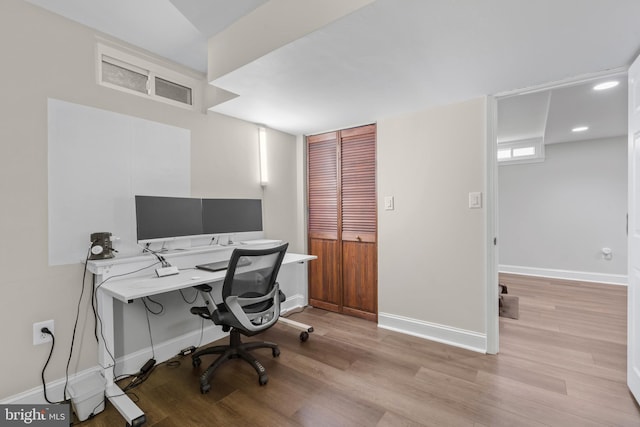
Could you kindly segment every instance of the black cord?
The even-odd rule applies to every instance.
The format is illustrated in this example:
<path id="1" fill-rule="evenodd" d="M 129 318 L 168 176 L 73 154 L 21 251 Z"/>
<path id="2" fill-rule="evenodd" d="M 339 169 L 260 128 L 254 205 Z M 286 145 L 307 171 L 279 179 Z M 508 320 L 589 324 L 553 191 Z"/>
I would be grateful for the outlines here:
<path id="1" fill-rule="evenodd" d="M 144 305 L 146 309 L 145 312 L 147 323 L 150 341 L 152 352 L 152 358 L 155 359 L 155 353 L 150 323 L 149 314 L 150 311 L 144 300 L 144 298 L 142 298 L 143 305 Z"/>
<path id="2" fill-rule="evenodd" d="M 146 372 L 146 373 L 135 376 L 134 379 L 122 390 L 126 393 L 133 388 L 137 387 L 146 381 L 149 377 L 151 373 L 155 370 L 155 366 L 154 366 Z"/>
<path id="3" fill-rule="evenodd" d="M 57 404 L 61 402 L 53 402 L 48 398 L 47 393 L 47 389 L 45 379 L 45 371 L 49 363 L 52 356 L 55 345 L 55 338 L 52 332 L 47 328 L 45 327 L 40 331 L 51 336 L 52 340 L 52 343 L 48 358 L 42 370 L 41 376 L 43 385 L 44 395 L 46 401 L 51 404 Z"/>
<path id="4" fill-rule="evenodd" d="M 69 379 L 69 367 L 73 352 L 78 322 L 79 319 L 81 302 L 84 294 L 86 277 L 87 270 L 87 266 L 91 252 L 91 246 L 90 246 L 85 260 L 82 281 L 81 291 L 77 306 L 76 316 L 73 329 L 71 342 L 70 346 L 69 355 L 66 366 L 65 373 L 65 383 L 63 393 L 63 399 L 67 400 L 67 391 Z"/>
<path id="5" fill-rule="evenodd" d="M 118 378 L 115 374 L 116 360 L 115 356 L 110 352 L 108 346 L 106 345 L 107 341 L 104 335 L 103 322 L 101 318 L 97 312 L 96 314 L 98 320 L 100 324 L 100 335 L 102 339 L 105 344 L 104 346 L 107 353 L 113 362 L 112 369 L 113 378 Z M 98 289 L 108 281 L 112 279 L 125 276 L 139 272 L 156 266 L 160 262 L 154 262 L 154 263 L 136 270 L 129 272 L 111 276 L 99 283 L 95 288 L 96 294 Z"/>
<path id="6" fill-rule="evenodd" d="M 193 301 L 188 301 L 184 294 L 182 289 L 179 289 L 180 295 L 181 293 L 182 298 L 185 302 L 186 303 L 190 305 L 196 302 L 199 294 L 197 290 L 195 290 L 195 295 Z"/>
<path id="7" fill-rule="evenodd" d="M 162 267 L 169 267 L 171 266 L 169 262 L 161 255 L 158 252 L 151 249 L 150 250 L 149 243 L 144 247 L 143 248 L 143 252 L 149 252 L 155 256 L 161 263 Z"/>
<path id="8" fill-rule="evenodd" d="M 142 298 L 143 303 L 146 309 L 147 310 L 151 313 L 155 315 L 159 315 L 163 313 L 164 311 L 164 306 L 160 303 L 147 296 Z M 145 299 L 156 305 L 160 307 L 160 310 L 156 312 L 150 309 L 148 305 L 146 304 Z"/>
<path id="9" fill-rule="evenodd" d="M 96 288 L 95 289 L 96 281 L 96 276 L 92 274 L 91 289 L 91 305 L 94 316 L 94 335 L 97 343 L 98 341 L 99 343 L 98 336 L 98 325 L 97 321 L 98 315 L 97 311 L 95 294 Z M 83 276 L 83 287 L 84 285 L 84 278 Z"/>

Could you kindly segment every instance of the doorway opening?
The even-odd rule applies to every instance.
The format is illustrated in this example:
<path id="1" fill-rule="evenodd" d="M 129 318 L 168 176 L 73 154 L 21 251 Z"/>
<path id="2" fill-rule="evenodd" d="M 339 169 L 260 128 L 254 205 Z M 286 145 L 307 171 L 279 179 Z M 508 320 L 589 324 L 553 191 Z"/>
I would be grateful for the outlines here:
<path id="1" fill-rule="evenodd" d="M 587 282 L 626 284 L 626 211 L 627 95 L 626 70 L 620 69 L 497 95 L 488 101 L 489 120 L 488 189 L 494 192 L 494 197 L 489 197 L 488 230 L 498 243 L 489 249 L 489 283 L 499 282 L 501 273 Z M 499 325 L 498 312 L 488 303 L 487 331 L 488 353 L 499 351 Z M 618 85 L 605 90 L 593 89 L 598 84 L 617 80 Z M 488 294 L 492 304 L 498 297 L 498 290 L 490 288 Z"/>

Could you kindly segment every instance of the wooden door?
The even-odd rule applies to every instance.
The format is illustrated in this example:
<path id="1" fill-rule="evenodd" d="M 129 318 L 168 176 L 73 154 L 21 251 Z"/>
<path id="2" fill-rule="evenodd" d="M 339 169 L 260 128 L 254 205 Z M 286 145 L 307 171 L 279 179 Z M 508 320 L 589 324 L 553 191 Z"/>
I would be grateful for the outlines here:
<path id="1" fill-rule="evenodd" d="M 371 320 L 377 320 L 377 230 L 375 164 L 375 124 L 361 127 L 307 137 L 308 159 L 309 253 L 318 256 L 318 260 L 309 268 L 309 301 L 312 306 L 365 318 Z"/>
<path id="2" fill-rule="evenodd" d="M 338 218 L 338 132 L 333 132 L 325 134 L 307 137 L 308 181 L 308 223 L 309 253 L 318 256 L 317 262 L 309 263 L 309 302 L 312 306 L 334 311 L 341 311 L 342 302 L 341 293 L 341 271 Z"/>
<path id="3" fill-rule="evenodd" d="M 627 350 L 628 354 L 627 367 L 627 380 L 628 386 L 636 401 L 640 402 L 640 59 L 636 59 L 629 70 L 628 75 L 628 138 L 629 142 L 628 159 L 628 213 L 628 305 Z"/>
<path id="4" fill-rule="evenodd" d="M 343 312 L 377 322 L 377 254 L 376 173 L 375 141 L 376 131 L 375 124 L 341 131 L 340 136 L 341 160 L 341 216 Z"/>

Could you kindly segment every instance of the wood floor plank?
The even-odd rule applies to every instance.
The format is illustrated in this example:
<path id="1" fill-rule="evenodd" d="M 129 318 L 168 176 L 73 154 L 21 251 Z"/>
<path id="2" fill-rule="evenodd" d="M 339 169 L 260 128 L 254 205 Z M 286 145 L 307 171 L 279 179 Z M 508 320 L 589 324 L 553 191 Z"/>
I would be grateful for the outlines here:
<path id="1" fill-rule="evenodd" d="M 500 318 L 500 354 L 486 355 L 379 328 L 372 322 L 312 308 L 290 314 L 292 319 L 313 325 L 315 331 L 305 343 L 300 342 L 297 331 L 285 325 L 277 325 L 261 335 L 245 341 L 266 339 L 280 344 L 281 356 L 273 359 L 269 350 L 256 350 L 255 354 L 268 371 L 269 384 L 260 387 L 253 367 L 239 360 L 230 361 L 213 375 L 210 392 L 204 395 L 199 392 L 198 376 L 213 359 L 204 357 L 202 367 L 193 369 L 189 356 L 158 365 L 146 382 L 133 390 L 139 405 L 146 414 L 148 427 L 255 426 L 476 426 L 640 426 L 640 410 L 626 387 L 626 287 L 512 275 L 500 275 L 500 281 L 507 285 L 509 294 L 519 297 L 520 319 Z M 111 405 L 107 404 L 104 412 L 80 425 L 91 427 L 123 425 L 123 420 Z"/>

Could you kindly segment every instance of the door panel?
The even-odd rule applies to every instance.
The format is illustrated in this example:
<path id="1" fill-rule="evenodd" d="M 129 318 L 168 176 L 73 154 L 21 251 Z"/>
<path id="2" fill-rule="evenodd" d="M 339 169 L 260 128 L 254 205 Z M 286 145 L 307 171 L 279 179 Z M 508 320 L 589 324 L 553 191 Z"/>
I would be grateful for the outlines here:
<path id="1" fill-rule="evenodd" d="M 352 315 L 365 318 L 369 320 L 377 321 L 377 247 L 375 243 L 367 243 L 343 241 L 342 245 L 343 249 L 342 253 L 344 269 L 342 278 L 343 286 L 343 311 Z"/>
<path id="2" fill-rule="evenodd" d="M 376 208 L 376 181 L 375 134 L 375 125 L 362 127 L 341 132 L 341 189 L 342 241 L 371 242 L 376 242 L 377 219 Z"/>
<path id="3" fill-rule="evenodd" d="M 332 311 L 340 311 L 341 305 L 341 294 L 340 261 L 338 244 L 337 240 L 309 239 L 309 253 L 318 256 L 317 260 L 309 264 L 309 303 L 313 306 Z"/>
<path id="4" fill-rule="evenodd" d="M 341 312 L 341 273 L 338 217 L 339 219 L 338 178 L 338 132 L 332 132 L 324 134 L 307 137 L 308 204 L 309 209 L 308 218 L 309 253 L 318 256 L 317 260 L 309 265 L 309 303 L 313 306 L 332 311 Z"/>
<path id="5" fill-rule="evenodd" d="M 331 133 L 308 138 L 308 203 L 309 209 L 308 218 L 309 238 L 338 239 L 338 194 L 337 135 L 336 131 Z"/>

